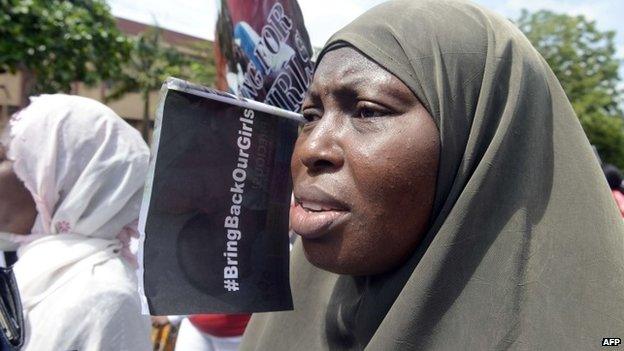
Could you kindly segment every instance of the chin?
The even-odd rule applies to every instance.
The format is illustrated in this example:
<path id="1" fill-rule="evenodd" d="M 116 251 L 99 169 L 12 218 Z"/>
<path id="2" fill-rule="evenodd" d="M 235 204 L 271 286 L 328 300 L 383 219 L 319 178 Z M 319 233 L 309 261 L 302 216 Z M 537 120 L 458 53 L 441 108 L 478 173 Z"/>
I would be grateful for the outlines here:
<path id="1" fill-rule="evenodd" d="M 340 246 L 335 246 L 320 240 L 314 240 L 302 239 L 303 249 L 307 260 L 316 267 L 329 272 L 342 275 L 363 276 L 379 274 L 384 272 L 392 268 L 392 266 L 381 265 L 376 262 L 369 259 L 371 255 L 349 255 L 342 252 L 351 250 L 343 250 Z"/>

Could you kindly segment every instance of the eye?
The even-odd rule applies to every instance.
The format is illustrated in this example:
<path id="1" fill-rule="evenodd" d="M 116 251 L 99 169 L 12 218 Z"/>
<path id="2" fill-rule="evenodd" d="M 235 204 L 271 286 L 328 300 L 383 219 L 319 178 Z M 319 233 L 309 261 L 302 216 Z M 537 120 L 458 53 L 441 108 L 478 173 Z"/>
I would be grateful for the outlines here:
<path id="1" fill-rule="evenodd" d="M 305 108 L 301 111 L 304 118 L 305 118 L 307 122 L 313 122 L 318 120 L 322 118 L 322 114 L 318 109 L 312 108 Z"/>
<path id="2" fill-rule="evenodd" d="M 358 115 L 359 118 L 365 118 L 380 117 L 384 115 L 382 112 L 378 111 L 368 108 L 362 108 L 364 109 L 360 109 Z"/>
<path id="3" fill-rule="evenodd" d="M 357 118 L 373 118 L 386 116 L 392 114 L 392 111 L 385 107 L 375 103 L 367 102 L 362 102 L 357 104 L 355 116 Z"/>

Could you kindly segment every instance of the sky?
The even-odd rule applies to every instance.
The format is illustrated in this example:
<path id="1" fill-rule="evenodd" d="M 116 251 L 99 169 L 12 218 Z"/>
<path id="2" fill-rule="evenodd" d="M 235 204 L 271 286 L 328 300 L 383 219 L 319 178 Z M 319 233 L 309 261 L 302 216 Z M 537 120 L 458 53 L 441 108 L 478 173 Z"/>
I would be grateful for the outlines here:
<path id="1" fill-rule="evenodd" d="M 214 36 L 214 28 L 216 20 L 216 0 L 107 0 L 114 15 L 144 23 L 157 24 L 162 27 L 194 36 L 212 40 Z M 523 8 L 533 11 L 544 9 L 576 15 L 581 14 L 590 19 L 595 20 L 600 30 L 616 30 L 617 57 L 624 59 L 624 11 L 624 0 L 472 0 L 509 18 L 517 18 Z M 305 24 L 314 47 L 322 47 L 324 43 L 333 33 L 370 8 L 385 0 L 298 0 L 302 10 Z M 621 63 L 620 75 L 624 80 L 624 62 Z"/>

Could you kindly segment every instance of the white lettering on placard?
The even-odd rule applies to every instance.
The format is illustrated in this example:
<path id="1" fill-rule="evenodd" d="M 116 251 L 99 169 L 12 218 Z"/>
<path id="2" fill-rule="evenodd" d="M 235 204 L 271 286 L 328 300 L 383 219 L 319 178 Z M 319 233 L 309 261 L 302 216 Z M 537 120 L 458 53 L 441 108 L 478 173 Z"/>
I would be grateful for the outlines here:
<path id="1" fill-rule="evenodd" d="M 230 210 L 224 219 L 224 227 L 226 234 L 226 246 L 223 255 L 226 260 L 224 271 L 224 289 L 230 292 L 239 291 L 239 277 L 238 243 L 241 239 L 243 234 L 240 230 L 240 217 L 242 210 L 242 204 L 244 197 L 245 182 L 247 178 L 247 171 L 249 155 L 246 151 L 250 149 L 252 141 L 254 117 L 254 111 L 249 109 L 244 109 L 244 116 L 239 118 L 241 126 L 238 132 L 239 136 L 236 144 L 238 148 L 238 157 L 236 167 L 232 172 L 232 176 L 233 186 L 229 188 L 232 195 Z"/>

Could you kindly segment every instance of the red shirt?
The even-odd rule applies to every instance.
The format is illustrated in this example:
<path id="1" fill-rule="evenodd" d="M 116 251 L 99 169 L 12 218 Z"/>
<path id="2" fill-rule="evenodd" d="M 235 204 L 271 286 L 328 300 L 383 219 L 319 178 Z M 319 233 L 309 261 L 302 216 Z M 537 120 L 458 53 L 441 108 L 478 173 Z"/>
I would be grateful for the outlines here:
<path id="1" fill-rule="evenodd" d="M 228 337 L 241 336 L 244 332 L 247 324 L 252 314 L 203 314 L 201 315 L 193 315 L 188 317 L 190 322 L 199 330 L 207 334 L 218 337 Z"/>

